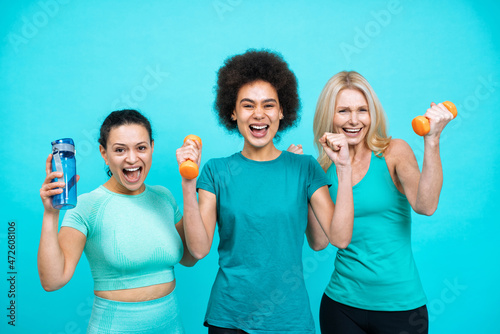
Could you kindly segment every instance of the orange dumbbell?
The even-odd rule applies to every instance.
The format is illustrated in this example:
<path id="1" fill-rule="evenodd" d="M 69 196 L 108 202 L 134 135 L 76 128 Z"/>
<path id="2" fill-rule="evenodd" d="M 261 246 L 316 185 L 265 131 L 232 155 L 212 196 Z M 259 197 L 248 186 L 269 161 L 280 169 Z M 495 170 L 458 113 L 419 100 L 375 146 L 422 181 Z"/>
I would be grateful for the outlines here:
<path id="1" fill-rule="evenodd" d="M 412 121 L 412 126 L 415 133 L 421 136 L 423 136 L 427 134 L 430 130 L 430 126 L 429 119 L 424 116 L 416 116 Z M 457 109 L 455 105 L 451 102 L 450 101 L 446 101 L 442 103 L 453 115 L 454 119 L 457 115 Z"/>
<path id="2" fill-rule="evenodd" d="M 197 177 L 199 172 L 198 165 L 194 162 L 190 160 L 187 160 L 181 164 L 179 168 L 179 169 L 181 176 L 187 179 L 193 179 Z M 195 135 L 189 135 L 185 137 L 184 142 L 189 139 L 194 140 L 192 141 L 197 141 L 201 144 L 202 143 L 201 138 Z"/>

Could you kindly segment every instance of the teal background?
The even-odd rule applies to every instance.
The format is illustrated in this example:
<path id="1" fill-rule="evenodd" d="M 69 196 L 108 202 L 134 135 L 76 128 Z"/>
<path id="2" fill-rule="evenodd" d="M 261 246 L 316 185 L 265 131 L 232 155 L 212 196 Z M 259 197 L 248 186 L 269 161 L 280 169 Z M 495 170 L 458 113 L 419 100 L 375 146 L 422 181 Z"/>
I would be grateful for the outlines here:
<path id="1" fill-rule="evenodd" d="M 453 100 L 458 108 L 458 117 L 444 130 L 441 146 L 444 174 L 444 183 L 438 210 L 432 217 L 414 215 L 413 234 L 414 253 L 429 302 L 430 333 L 498 333 L 499 287 L 498 244 L 500 229 L 497 207 L 499 178 L 499 126 L 498 117 L 500 70 L 499 3 L 495 1 L 394 1 L 260 1 L 239 0 L 187 1 L 111 1 L 43 0 L 2 3 L 0 14 L 1 49 L 0 56 L 1 163 L 0 260 L 0 333 L 85 333 L 92 302 L 92 281 L 86 258 L 82 258 L 71 281 L 57 292 L 45 293 L 39 282 L 36 261 L 43 209 L 39 196 L 39 190 L 45 176 L 44 165 L 52 140 L 71 136 L 77 144 L 78 193 L 89 192 L 106 181 L 104 164 L 98 150 L 97 137 L 100 124 L 110 111 L 125 107 L 138 108 L 151 119 L 155 133 L 154 163 L 146 183 L 168 186 L 182 207 L 181 185 L 174 153 L 186 134 L 195 133 L 204 139 L 203 163 L 213 157 L 225 156 L 242 149 L 242 139 L 227 134 L 217 123 L 212 107 L 216 72 L 226 57 L 253 48 L 267 48 L 281 52 L 298 78 L 303 109 L 300 124 L 285 134 L 277 147 L 284 149 L 291 143 L 303 143 L 305 153 L 316 155 L 313 146 L 312 121 L 317 98 L 325 82 L 340 70 L 357 70 L 371 82 L 387 113 L 392 137 L 405 139 L 412 146 L 420 164 L 423 156 L 423 140 L 414 134 L 410 124 L 413 117 L 424 113 L 431 101 Z M 176 273 L 183 320 L 187 333 L 206 333 L 202 323 L 211 286 L 217 270 L 216 239 L 211 253 L 193 268 L 176 267 Z M 332 246 L 316 254 L 304 245 L 305 275 L 314 316 L 317 323 L 320 298 L 332 272 L 335 250 Z M 9 220 L 16 222 L 16 327 L 7 326 L 8 289 L 7 232 Z"/>

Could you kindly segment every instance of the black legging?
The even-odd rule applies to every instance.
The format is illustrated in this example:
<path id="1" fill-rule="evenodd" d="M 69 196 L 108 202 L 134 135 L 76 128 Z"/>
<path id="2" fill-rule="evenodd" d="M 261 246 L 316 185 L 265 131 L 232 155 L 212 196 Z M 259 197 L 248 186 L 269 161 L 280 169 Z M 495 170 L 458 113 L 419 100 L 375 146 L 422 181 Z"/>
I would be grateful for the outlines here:
<path id="1" fill-rule="evenodd" d="M 416 309 L 407 311 L 372 311 L 351 307 L 334 301 L 324 294 L 321 302 L 320 311 L 320 325 L 322 334 L 428 334 L 428 313 L 425 305 Z"/>
<path id="2" fill-rule="evenodd" d="M 208 334 L 248 334 L 244 331 L 239 329 L 230 329 L 217 327 L 210 325 L 208 325 Z"/>

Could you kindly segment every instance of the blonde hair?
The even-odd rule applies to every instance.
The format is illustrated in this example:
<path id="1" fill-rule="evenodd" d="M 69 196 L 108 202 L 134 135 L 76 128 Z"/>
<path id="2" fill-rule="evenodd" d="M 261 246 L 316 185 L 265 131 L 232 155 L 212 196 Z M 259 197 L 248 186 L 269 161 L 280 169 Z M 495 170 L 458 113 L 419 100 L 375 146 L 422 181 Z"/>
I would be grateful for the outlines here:
<path id="1" fill-rule="evenodd" d="M 335 111 L 336 100 L 340 91 L 344 89 L 354 89 L 360 91 L 366 98 L 371 119 L 370 127 L 367 135 L 365 138 L 365 144 L 378 156 L 382 156 L 390 143 L 391 137 L 387 136 L 386 116 L 382 106 L 376 94 L 366 79 L 361 75 L 354 71 L 342 71 L 331 77 L 324 87 L 318 99 L 313 124 L 314 138 L 314 142 L 319 154 L 318 161 L 325 171 L 326 171 L 331 164 L 331 160 L 326 154 L 322 146 L 318 140 L 322 137 L 325 132 L 334 132 L 333 127 L 333 119 Z"/>

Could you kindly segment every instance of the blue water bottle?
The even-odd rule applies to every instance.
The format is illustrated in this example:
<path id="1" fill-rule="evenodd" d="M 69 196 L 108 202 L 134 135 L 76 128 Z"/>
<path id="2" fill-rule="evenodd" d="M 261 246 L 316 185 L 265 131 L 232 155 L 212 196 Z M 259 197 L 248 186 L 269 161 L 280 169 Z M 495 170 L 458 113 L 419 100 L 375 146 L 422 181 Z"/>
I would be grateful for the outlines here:
<path id="1" fill-rule="evenodd" d="M 52 205 L 55 209 L 62 210 L 72 209 L 76 206 L 77 202 L 76 170 L 75 147 L 73 140 L 70 138 L 63 138 L 52 142 L 52 171 L 63 172 L 63 178 L 59 180 L 65 182 L 65 186 L 62 193 L 57 195 L 54 195 L 52 199 Z M 58 182 L 58 178 L 56 178 L 51 182 Z"/>

